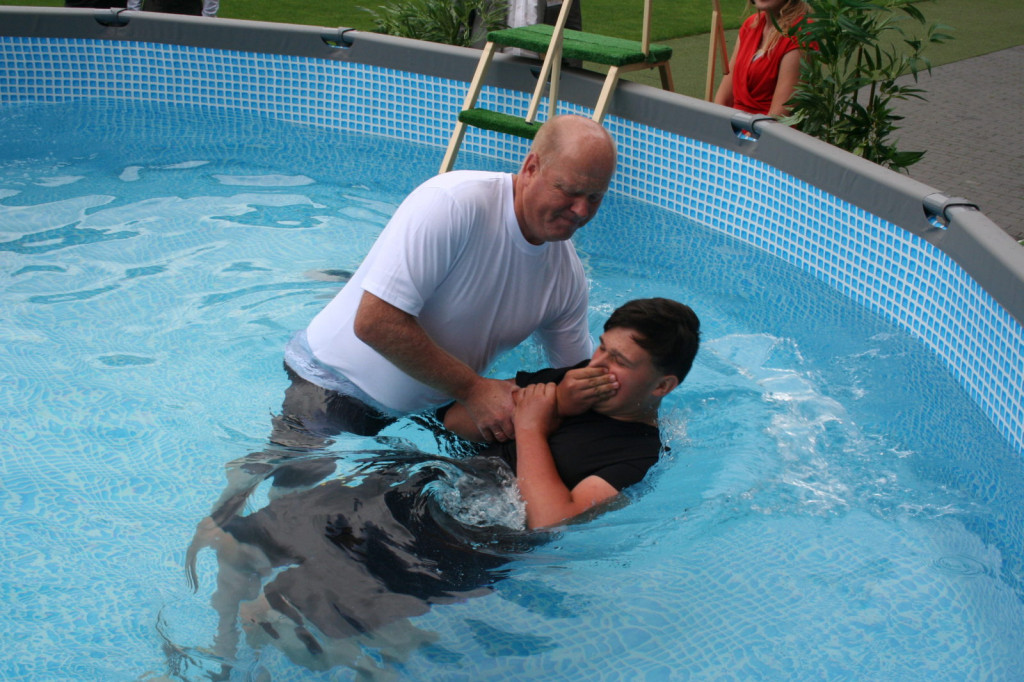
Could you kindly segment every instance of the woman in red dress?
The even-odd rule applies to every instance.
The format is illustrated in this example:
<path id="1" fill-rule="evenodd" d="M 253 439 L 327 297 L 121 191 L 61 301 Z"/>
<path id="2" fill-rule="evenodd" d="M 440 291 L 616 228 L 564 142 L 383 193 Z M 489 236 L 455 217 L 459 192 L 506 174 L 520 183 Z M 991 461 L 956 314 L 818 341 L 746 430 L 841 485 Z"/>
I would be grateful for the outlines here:
<path id="1" fill-rule="evenodd" d="M 803 0 L 749 0 L 758 12 L 748 18 L 741 27 L 730 65 L 730 73 L 723 78 L 715 97 L 715 103 L 752 113 L 779 117 L 789 114 L 787 103 L 792 96 L 799 80 L 802 51 L 797 41 L 785 33 L 801 21 L 810 8 Z"/>

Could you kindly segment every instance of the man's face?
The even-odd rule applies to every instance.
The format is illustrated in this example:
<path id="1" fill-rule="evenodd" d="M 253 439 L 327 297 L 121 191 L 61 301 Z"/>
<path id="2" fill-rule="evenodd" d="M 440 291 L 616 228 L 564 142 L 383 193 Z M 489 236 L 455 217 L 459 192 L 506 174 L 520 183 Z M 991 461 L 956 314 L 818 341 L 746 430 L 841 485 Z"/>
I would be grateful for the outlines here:
<path id="1" fill-rule="evenodd" d="M 567 240 L 597 213 L 608 187 L 612 172 L 611 164 L 589 150 L 581 150 L 544 163 L 532 152 L 527 158 L 519 178 L 520 209 L 517 213 L 524 236 L 532 244 Z"/>
<path id="2" fill-rule="evenodd" d="M 620 387 L 615 394 L 597 403 L 593 409 L 598 412 L 613 417 L 631 419 L 647 414 L 656 407 L 661 398 L 677 385 L 674 376 L 662 374 L 653 363 L 650 354 L 635 342 L 636 331 L 624 328 L 611 328 L 600 336 L 600 343 L 588 366 L 606 368 L 616 379 Z"/>

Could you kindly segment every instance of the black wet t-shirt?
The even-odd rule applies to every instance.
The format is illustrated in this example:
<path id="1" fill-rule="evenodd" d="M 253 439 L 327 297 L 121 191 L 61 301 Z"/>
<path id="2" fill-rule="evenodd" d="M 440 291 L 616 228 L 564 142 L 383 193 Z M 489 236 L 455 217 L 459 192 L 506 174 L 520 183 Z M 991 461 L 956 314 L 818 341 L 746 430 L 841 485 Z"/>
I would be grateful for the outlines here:
<path id="1" fill-rule="evenodd" d="M 662 447 L 659 431 L 656 427 L 642 423 L 620 421 L 592 411 L 580 415 L 566 418 L 548 441 L 561 480 L 571 489 L 588 476 L 598 475 L 619 491 L 642 480 L 648 469 L 656 463 Z M 558 383 L 572 367 L 556 369 L 547 369 L 536 372 L 518 372 L 515 382 L 521 387 L 537 383 Z M 490 445 L 479 454 L 501 456 L 515 472 L 516 468 L 516 447 L 514 442 Z M 586 361 L 575 367 L 586 366 Z"/>

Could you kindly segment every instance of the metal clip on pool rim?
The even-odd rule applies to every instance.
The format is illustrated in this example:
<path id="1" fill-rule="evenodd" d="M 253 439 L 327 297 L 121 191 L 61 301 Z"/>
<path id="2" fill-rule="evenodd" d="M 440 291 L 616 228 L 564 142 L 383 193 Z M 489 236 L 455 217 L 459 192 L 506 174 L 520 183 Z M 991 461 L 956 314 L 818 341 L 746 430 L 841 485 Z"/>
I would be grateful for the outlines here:
<path id="1" fill-rule="evenodd" d="M 744 112 L 737 112 L 731 119 L 731 123 L 734 133 L 739 139 L 753 141 L 757 141 L 761 135 L 758 129 L 761 123 L 767 121 L 776 122 L 775 118 L 770 116 L 758 114 L 752 114 Z"/>
<path id="2" fill-rule="evenodd" d="M 925 215 L 929 222 L 939 228 L 946 229 L 951 219 L 949 214 L 950 208 L 968 208 L 976 211 L 980 208 L 975 204 L 961 197 L 950 197 L 941 193 L 933 193 L 923 198 L 923 204 Z"/>
<path id="3" fill-rule="evenodd" d="M 127 25 L 130 20 L 130 16 L 122 16 L 122 13 L 129 11 L 125 8 L 112 8 L 108 9 L 98 9 L 94 10 L 94 18 L 100 25 L 111 27 L 122 27 Z"/>
<path id="4" fill-rule="evenodd" d="M 353 39 L 346 34 L 356 29 L 345 27 L 339 27 L 334 29 L 324 28 L 321 32 L 320 36 L 324 43 L 331 47 L 340 48 L 340 49 L 351 48 L 354 43 Z"/>

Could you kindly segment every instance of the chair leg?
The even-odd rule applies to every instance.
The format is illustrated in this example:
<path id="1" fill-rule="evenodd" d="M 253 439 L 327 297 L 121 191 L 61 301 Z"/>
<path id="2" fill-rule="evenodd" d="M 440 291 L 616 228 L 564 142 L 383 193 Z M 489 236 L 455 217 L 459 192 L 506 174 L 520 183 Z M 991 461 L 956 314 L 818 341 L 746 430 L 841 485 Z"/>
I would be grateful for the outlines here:
<path id="1" fill-rule="evenodd" d="M 462 107 L 462 111 L 473 108 L 482 90 L 484 78 L 495 53 L 497 45 L 489 41 L 484 47 L 473 78 Z M 448 172 L 453 166 L 467 128 L 465 124 L 457 120 L 455 128 L 449 142 L 448 148 L 440 169 L 441 173 Z"/>
<path id="2" fill-rule="evenodd" d="M 552 72 L 548 94 L 549 100 L 549 119 L 557 115 L 562 55 L 562 45 L 560 40 L 556 48 L 557 52 L 553 61 L 552 68 Z"/>
<path id="3" fill-rule="evenodd" d="M 550 61 L 555 51 L 549 49 L 545 56 L 535 89 L 530 102 L 525 120 L 529 123 L 533 123 L 536 119 L 539 108 L 540 102 L 552 71 L 552 62 Z"/>
<path id="4" fill-rule="evenodd" d="M 611 95 L 614 90 L 618 80 L 620 67 L 616 66 L 612 66 L 609 70 L 600 94 L 592 119 L 600 124 L 610 104 Z"/>
<path id="5" fill-rule="evenodd" d="M 553 65 L 560 64 L 562 51 L 561 47 L 565 26 L 574 0 L 563 0 L 561 9 L 552 31 L 552 37 L 547 51 L 544 56 L 544 60 L 535 90 L 525 120 L 529 123 L 535 122 L 544 87 L 549 78 L 556 95 L 558 88 L 557 81 L 560 75 L 559 68 Z M 549 100 L 555 99 L 549 92 Z"/>
<path id="6" fill-rule="evenodd" d="M 453 167 L 464 137 L 467 126 L 461 121 L 457 121 L 455 128 L 449 142 L 446 153 L 439 171 L 441 173 L 449 172 Z"/>
<path id="7" fill-rule="evenodd" d="M 671 71 L 670 65 L 667 61 L 658 65 L 662 85 L 663 89 L 674 93 L 674 83 Z"/>

